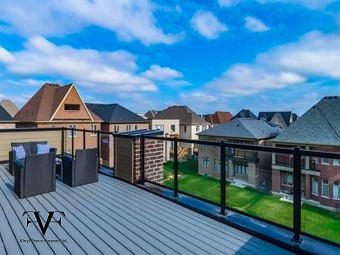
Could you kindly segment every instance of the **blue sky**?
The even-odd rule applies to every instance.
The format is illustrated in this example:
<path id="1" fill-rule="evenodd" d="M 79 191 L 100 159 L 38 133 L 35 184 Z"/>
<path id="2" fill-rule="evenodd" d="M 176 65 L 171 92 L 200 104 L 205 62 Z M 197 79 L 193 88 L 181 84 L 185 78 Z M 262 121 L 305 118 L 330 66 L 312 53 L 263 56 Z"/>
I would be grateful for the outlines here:
<path id="1" fill-rule="evenodd" d="M 0 0 L 0 98 L 9 98 L 21 107 L 45 82 L 64 84 L 75 83 L 85 102 L 119 103 L 136 112 L 145 112 L 150 109 L 163 109 L 173 104 L 187 105 L 199 113 L 209 113 L 217 110 L 235 113 L 246 107 L 255 112 L 262 111 L 291 110 L 301 114 L 326 95 L 340 95 L 340 1 L 330 0 L 230 0 L 193 1 L 159 0 L 155 1 L 141 0 L 48 0 Z"/>

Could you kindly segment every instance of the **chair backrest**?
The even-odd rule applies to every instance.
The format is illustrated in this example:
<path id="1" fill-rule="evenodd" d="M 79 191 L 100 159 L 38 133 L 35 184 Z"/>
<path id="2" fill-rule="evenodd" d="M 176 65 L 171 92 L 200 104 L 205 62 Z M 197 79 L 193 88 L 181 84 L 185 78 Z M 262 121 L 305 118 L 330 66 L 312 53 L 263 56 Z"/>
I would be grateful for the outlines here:
<path id="1" fill-rule="evenodd" d="M 55 171 L 54 167 L 55 161 L 55 153 L 48 153 L 44 154 L 29 155 L 25 157 L 25 162 L 24 176 L 25 188 L 25 192 L 24 190 L 26 196 L 35 195 L 34 191 L 38 186 L 40 190 L 49 190 L 54 181 L 55 175 Z"/>
<path id="2" fill-rule="evenodd" d="M 26 155 L 35 154 L 37 153 L 37 144 L 47 144 L 47 141 L 38 141 L 36 142 L 21 142 L 11 143 L 11 147 L 14 146 L 18 146 L 22 145 L 24 147 L 26 154 Z"/>
<path id="3" fill-rule="evenodd" d="M 89 180 L 94 180 L 98 179 L 98 161 L 97 148 L 92 148 L 90 149 L 84 149 L 76 150 L 76 156 L 74 164 L 74 178 L 76 183 L 80 185 L 84 184 L 89 182 Z"/>

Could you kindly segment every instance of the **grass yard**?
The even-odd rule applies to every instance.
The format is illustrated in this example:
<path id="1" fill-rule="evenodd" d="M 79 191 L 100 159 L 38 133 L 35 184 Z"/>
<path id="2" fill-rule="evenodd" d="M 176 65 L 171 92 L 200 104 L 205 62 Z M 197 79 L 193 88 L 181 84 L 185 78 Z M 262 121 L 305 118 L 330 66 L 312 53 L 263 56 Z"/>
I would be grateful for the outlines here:
<path id="1" fill-rule="evenodd" d="M 252 188 L 239 188 L 228 184 L 226 190 L 227 195 L 226 202 L 228 206 L 253 215 L 290 227 L 292 227 L 293 204 L 281 201 L 279 196 L 264 194 Z M 197 174 L 198 164 L 197 160 L 187 160 L 179 163 L 179 181 L 178 186 L 180 191 L 186 192 L 216 203 L 220 203 L 220 181 L 213 178 Z M 339 243 L 340 243 L 340 215 L 318 207 L 306 204 L 302 204 L 302 231 Z M 173 162 L 169 161 L 164 164 L 164 184 L 169 187 L 173 187 Z"/>

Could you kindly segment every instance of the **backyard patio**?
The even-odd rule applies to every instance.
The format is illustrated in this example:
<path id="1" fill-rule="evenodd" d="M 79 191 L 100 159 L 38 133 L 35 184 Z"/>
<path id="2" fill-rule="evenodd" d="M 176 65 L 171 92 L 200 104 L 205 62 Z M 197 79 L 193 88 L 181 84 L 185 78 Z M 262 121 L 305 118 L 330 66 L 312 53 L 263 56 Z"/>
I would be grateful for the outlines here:
<path id="1" fill-rule="evenodd" d="M 292 254 L 287 251 L 269 243 L 197 213 L 129 184 L 104 175 L 99 174 L 99 182 L 72 188 L 57 180 L 57 191 L 23 199 L 18 199 L 13 190 L 13 176 L 9 175 L 7 163 L 0 166 L 0 235 L 0 254 L 16 255 L 21 254 L 114 254 L 273 254 Z M 49 211 L 63 211 L 65 216 L 55 212 L 44 237 L 37 223 L 27 225 L 27 219 L 34 220 L 33 213 L 22 214 L 26 211 L 39 211 L 44 225 Z M 61 225 L 56 223 L 61 218 Z"/>

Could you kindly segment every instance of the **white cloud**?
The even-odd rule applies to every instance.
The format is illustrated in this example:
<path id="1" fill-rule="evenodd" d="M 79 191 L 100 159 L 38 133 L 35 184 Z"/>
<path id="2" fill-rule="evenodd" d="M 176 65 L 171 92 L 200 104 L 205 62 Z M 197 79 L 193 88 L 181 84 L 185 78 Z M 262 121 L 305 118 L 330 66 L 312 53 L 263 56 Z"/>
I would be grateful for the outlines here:
<path id="1" fill-rule="evenodd" d="M 201 35 L 209 39 L 215 39 L 219 37 L 220 33 L 227 31 L 227 26 L 219 22 L 217 18 L 211 13 L 206 11 L 197 11 L 193 16 L 191 20 L 191 27 Z"/>
<path id="2" fill-rule="evenodd" d="M 15 32 L 28 37 L 36 35 L 47 36 L 60 36 L 80 31 L 86 26 L 95 25 L 112 31 L 116 33 L 119 39 L 126 41 L 139 40 L 146 45 L 158 43 L 172 44 L 180 39 L 178 35 L 167 34 L 158 26 L 153 13 L 153 4 L 147 0 L 103 0 L 99 1 L 77 0 L 65 0 L 61 1 L 57 0 L 42 1 L 36 0 L 29 0 L 25 1 L 17 0 L 0 0 L 0 19 L 9 25 Z"/>
<path id="3" fill-rule="evenodd" d="M 0 62 L 5 63 L 9 63 L 13 61 L 14 59 L 14 58 L 10 52 L 0 46 Z"/>
<path id="4" fill-rule="evenodd" d="M 212 91 L 223 93 L 226 96 L 252 95 L 264 90 L 277 89 L 299 84 L 306 83 L 309 77 L 319 77 L 322 79 L 331 79 L 340 80 L 340 73 L 339 69 L 340 63 L 340 34 L 323 34 L 316 31 L 304 35 L 299 41 L 285 45 L 276 47 L 269 51 L 258 55 L 253 63 L 249 64 L 236 64 L 232 66 L 219 77 L 214 79 L 205 85 Z"/>
<path id="5" fill-rule="evenodd" d="M 197 104 L 197 102 L 204 103 L 212 103 L 217 101 L 217 97 L 208 94 L 201 91 L 195 91 L 197 92 L 187 93 L 182 93 L 181 92 L 180 97 L 183 103 L 188 104 Z"/>
<path id="6" fill-rule="evenodd" d="M 147 78 L 152 80 L 156 80 L 161 81 L 174 79 L 182 77 L 184 75 L 180 72 L 175 70 L 168 67 L 161 67 L 158 65 L 153 65 L 149 67 L 151 68 L 150 69 L 142 73 L 141 75 Z"/>
<path id="7" fill-rule="evenodd" d="M 218 0 L 218 4 L 222 7 L 229 7 L 235 5 L 236 5 L 242 1 L 240 0 Z"/>
<path id="8" fill-rule="evenodd" d="M 325 7 L 329 4 L 338 0 L 256 0 L 259 2 L 264 4 L 269 3 L 279 3 L 277 2 L 284 3 L 295 4 L 303 6 L 308 8 L 315 9 L 321 9 Z"/>
<path id="9" fill-rule="evenodd" d="M 6 67 L 9 72 L 22 76 L 42 75 L 51 76 L 57 75 L 58 77 L 70 80 L 97 91 L 105 93 L 109 91 L 156 91 L 157 87 L 150 80 L 140 76 L 134 72 L 137 68 L 135 61 L 136 57 L 125 51 L 107 52 L 100 52 L 95 50 L 81 49 L 75 49 L 69 46 L 57 46 L 42 37 L 32 37 L 25 45 L 26 49 L 21 51 L 12 53 L 14 60 L 7 63 Z"/>
<path id="10" fill-rule="evenodd" d="M 255 94 L 260 91 L 268 89 L 275 89 L 282 88 L 286 86 L 291 85 L 302 83 L 306 81 L 304 77 L 294 73 L 282 71 L 272 71 L 266 70 L 260 67 L 255 65 L 237 64 L 232 67 L 228 70 L 222 74 L 222 76 L 209 82 L 206 86 L 210 89 L 216 90 L 224 94 L 224 96 L 230 97 L 235 96 L 250 95 Z"/>
<path id="11" fill-rule="evenodd" d="M 245 18 L 245 26 L 249 31 L 258 32 L 264 32 L 269 30 L 269 27 L 265 25 L 262 21 L 254 17 L 251 17 L 249 16 Z"/>

